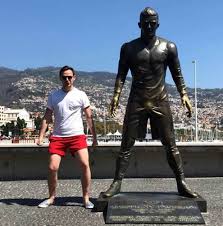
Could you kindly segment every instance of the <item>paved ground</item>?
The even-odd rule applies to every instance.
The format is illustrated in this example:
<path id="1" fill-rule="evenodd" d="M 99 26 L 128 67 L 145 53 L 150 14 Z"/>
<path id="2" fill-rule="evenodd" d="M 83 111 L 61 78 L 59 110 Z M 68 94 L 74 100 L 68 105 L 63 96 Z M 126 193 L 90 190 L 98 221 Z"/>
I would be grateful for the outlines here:
<path id="1" fill-rule="evenodd" d="M 36 207 L 47 195 L 47 186 L 46 181 L 34 180 L 36 181 L 0 181 L 0 225 L 20 225 L 24 226 L 37 225 L 71 225 L 84 226 L 105 225 L 103 215 L 103 213 L 92 212 L 83 208 L 81 205 L 81 186 L 79 180 L 60 180 L 58 186 L 58 197 L 55 205 L 45 209 L 41 209 Z M 192 178 L 194 179 L 187 179 L 189 186 L 197 191 L 201 196 L 207 200 L 208 206 L 208 213 L 203 214 L 206 224 L 210 226 L 223 226 L 223 178 Z M 164 191 L 169 192 L 176 191 L 175 179 L 162 179 L 125 179 L 122 187 L 122 191 Z M 100 192 L 105 190 L 110 184 L 112 180 L 108 179 L 94 179 L 92 182 L 92 200 L 94 203 Z"/>

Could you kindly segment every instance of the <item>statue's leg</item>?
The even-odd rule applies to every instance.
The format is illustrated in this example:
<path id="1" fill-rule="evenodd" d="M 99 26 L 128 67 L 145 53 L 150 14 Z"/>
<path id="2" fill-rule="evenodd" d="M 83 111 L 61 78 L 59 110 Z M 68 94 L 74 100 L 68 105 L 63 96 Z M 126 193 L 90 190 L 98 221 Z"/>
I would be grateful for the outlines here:
<path id="1" fill-rule="evenodd" d="M 128 168 L 131 155 L 131 151 L 133 146 L 135 142 L 135 137 L 137 137 L 137 131 L 136 133 L 139 124 L 140 116 L 135 110 L 135 106 L 131 107 L 133 106 L 130 103 L 127 108 L 127 109 L 123 125 L 122 140 L 120 150 L 118 157 L 116 161 L 116 165 L 115 176 L 113 182 L 107 191 L 106 190 L 103 194 L 104 197 L 110 197 L 120 192 L 122 180 L 124 178 L 127 168 Z"/>
<path id="2" fill-rule="evenodd" d="M 179 194 L 186 197 L 190 197 L 192 198 L 197 197 L 197 194 L 190 189 L 187 185 L 185 179 L 182 160 L 181 157 L 180 153 L 177 147 L 176 146 L 174 133 L 172 116 L 169 107 L 168 102 L 165 107 L 164 113 L 162 117 L 157 118 L 157 123 L 159 123 L 160 132 L 160 136 L 162 144 L 163 144 L 166 151 L 167 157 L 168 162 L 175 175 Z"/>
<path id="3" fill-rule="evenodd" d="M 106 190 L 103 194 L 104 197 L 111 197 L 120 192 L 121 188 L 122 179 L 124 178 L 126 171 L 129 165 L 131 154 L 131 150 L 135 142 L 135 138 L 134 138 L 127 136 L 123 136 L 121 147 L 118 158 L 117 157 L 116 163 L 116 167 L 115 176 L 113 182 L 107 191 Z"/>
<path id="4" fill-rule="evenodd" d="M 165 149 L 166 149 L 167 157 L 168 162 L 174 173 L 176 178 L 177 186 L 179 194 L 183 196 L 192 198 L 197 197 L 197 194 L 190 189 L 186 183 L 184 174 L 182 161 L 181 156 L 176 146 L 174 145 L 172 146 L 168 145 L 164 145 Z"/>

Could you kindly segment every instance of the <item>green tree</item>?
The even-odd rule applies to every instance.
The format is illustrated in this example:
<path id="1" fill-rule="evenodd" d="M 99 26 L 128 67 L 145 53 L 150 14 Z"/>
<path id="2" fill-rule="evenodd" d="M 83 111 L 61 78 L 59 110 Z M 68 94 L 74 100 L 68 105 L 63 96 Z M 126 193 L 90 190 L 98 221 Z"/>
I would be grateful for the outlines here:
<path id="1" fill-rule="evenodd" d="M 38 117 L 34 119 L 34 123 L 36 132 L 38 133 L 38 131 L 39 131 L 41 127 L 42 119 L 39 115 Z"/>
<path id="2" fill-rule="evenodd" d="M 16 129 L 16 134 L 20 136 L 21 135 L 25 134 L 24 133 L 23 129 L 26 128 L 27 124 L 24 119 L 20 119 L 18 116 L 17 120 Z"/>
<path id="3" fill-rule="evenodd" d="M 108 121 L 106 121 L 106 123 L 98 121 L 95 121 L 95 129 L 97 134 L 99 134 L 106 135 L 104 134 L 105 132 L 105 124 L 106 126 L 106 133 L 110 133 L 108 132 L 114 133 L 118 130 L 120 133 L 122 130 L 122 125 L 121 125 L 114 121 L 110 120 Z"/>
<path id="4" fill-rule="evenodd" d="M 15 124 L 12 120 L 11 122 L 6 123 L 6 125 L 2 125 L 1 127 L 2 131 L 2 135 L 9 136 L 11 132 L 11 135 L 14 136 L 15 132 Z"/>
<path id="5" fill-rule="evenodd" d="M 96 121 L 95 122 L 95 129 L 97 134 L 103 134 L 104 132 L 104 126 L 102 122 Z"/>

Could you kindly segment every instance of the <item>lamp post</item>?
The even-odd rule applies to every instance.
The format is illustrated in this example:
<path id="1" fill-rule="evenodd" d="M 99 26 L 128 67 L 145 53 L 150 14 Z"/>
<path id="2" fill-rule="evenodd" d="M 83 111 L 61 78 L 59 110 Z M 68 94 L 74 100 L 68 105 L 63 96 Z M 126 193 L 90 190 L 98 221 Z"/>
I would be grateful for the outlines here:
<path id="1" fill-rule="evenodd" d="M 192 62 L 194 65 L 194 85 L 195 101 L 195 140 L 197 143 L 198 139 L 198 122 L 197 107 L 197 75 L 196 60 L 193 60 Z"/>
<path id="2" fill-rule="evenodd" d="M 107 140 L 106 133 L 107 133 L 106 126 L 106 111 L 104 106 L 103 117 L 104 115 L 104 132 L 105 140 Z"/>

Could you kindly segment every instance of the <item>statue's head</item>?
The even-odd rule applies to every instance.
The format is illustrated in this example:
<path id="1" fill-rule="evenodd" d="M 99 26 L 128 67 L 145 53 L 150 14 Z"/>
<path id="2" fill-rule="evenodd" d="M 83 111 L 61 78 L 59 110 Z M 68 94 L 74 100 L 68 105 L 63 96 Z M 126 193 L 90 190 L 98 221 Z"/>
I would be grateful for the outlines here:
<path id="1" fill-rule="evenodd" d="M 153 9 L 149 7 L 146 7 L 140 14 L 140 22 L 138 23 L 139 27 L 141 30 L 142 34 L 148 37 L 153 37 L 155 35 L 156 31 L 156 30 L 159 26 L 159 17 L 157 12 Z"/>

